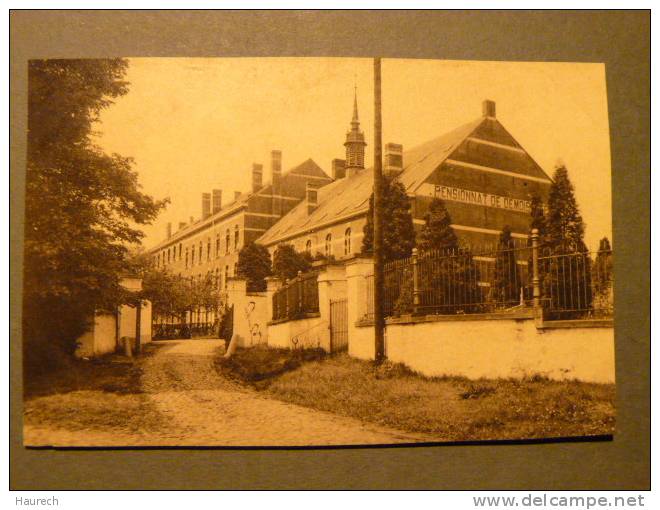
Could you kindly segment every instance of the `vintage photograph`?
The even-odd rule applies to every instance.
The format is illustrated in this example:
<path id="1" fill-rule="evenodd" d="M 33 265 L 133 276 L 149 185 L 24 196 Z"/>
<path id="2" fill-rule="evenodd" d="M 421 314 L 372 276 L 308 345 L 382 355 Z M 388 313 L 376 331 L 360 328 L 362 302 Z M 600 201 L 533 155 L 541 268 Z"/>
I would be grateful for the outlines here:
<path id="1" fill-rule="evenodd" d="M 605 66 L 599 63 L 472 61 L 374 58 L 143 58 L 30 60 L 28 67 L 28 118 L 23 295 L 23 445 L 33 447 L 306 447 L 611 438 L 615 431 L 614 293 L 610 143 Z"/>

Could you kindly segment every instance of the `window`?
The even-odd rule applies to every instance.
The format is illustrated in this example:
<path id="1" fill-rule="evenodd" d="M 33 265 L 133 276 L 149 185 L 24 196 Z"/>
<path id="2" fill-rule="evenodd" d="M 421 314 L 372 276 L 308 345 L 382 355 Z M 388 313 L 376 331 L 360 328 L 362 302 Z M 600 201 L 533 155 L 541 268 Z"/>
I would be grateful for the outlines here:
<path id="1" fill-rule="evenodd" d="M 199 253 L 198 264 L 202 264 L 203 245 L 203 244 L 200 240 L 199 247 Z"/>
<path id="2" fill-rule="evenodd" d="M 220 255 L 220 250 L 221 240 L 219 232 L 216 236 L 216 247 L 215 249 L 216 253 L 216 257 L 217 259 Z"/>
<path id="3" fill-rule="evenodd" d="M 228 254 L 230 253 L 230 232 L 228 228 L 226 231 L 225 242 L 226 240 L 226 247 L 225 245 L 226 250 L 225 253 Z"/>
<path id="4" fill-rule="evenodd" d="M 210 261 L 211 259 L 211 240 L 212 239 L 208 238 L 207 243 L 207 261 Z"/>
<path id="5" fill-rule="evenodd" d="M 305 249 L 308 254 L 311 254 L 312 248 L 312 242 L 311 240 L 307 240 L 306 244 Z"/>
<path id="6" fill-rule="evenodd" d="M 191 246 L 191 267 L 194 266 L 195 262 L 195 247 L 193 246 Z"/>
<path id="7" fill-rule="evenodd" d="M 327 234 L 327 235 L 325 239 L 325 256 L 328 257 L 332 256 L 332 234 Z"/>
<path id="8" fill-rule="evenodd" d="M 239 244 L 239 229 L 238 225 L 235 226 L 234 239 L 234 249 L 237 250 L 238 250 Z"/>
<path id="9" fill-rule="evenodd" d="M 346 229 L 344 239 L 344 255 L 350 255 L 351 253 L 351 229 L 350 227 Z"/>
<path id="10" fill-rule="evenodd" d="M 189 257 L 188 248 L 186 248 L 185 251 L 185 268 L 188 268 L 188 262 Z"/>
<path id="11" fill-rule="evenodd" d="M 181 260 L 182 254 L 182 245 L 180 242 L 178 252 L 178 259 Z"/>
<path id="12" fill-rule="evenodd" d="M 167 254 L 167 261 L 168 265 L 170 261 L 170 255 L 171 257 L 170 250 L 168 247 Z"/>
<path id="13" fill-rule="evenodd" d="M 156 266 L 159 267 L 160 267 L 160 259 L 161 257 L 159 252 L 157 255 L 157 261 Z"/>
<path id="14" fill-rule="evenodd" d="M 220 288 L 220 277 L 219 268 L 216 267 L 215 271 L 215 275 L 214 284 L 217 288 Z"/>
<path id="15" fill-rule="evenodd" d="M 237 263 L 234 263 L 233 270 L 233 274 L 236 278 L 238 276 L 237 269 Z"/>
<path id="16" fill-rule="evenodd" d="M 227 265 L 225 266 L 224 283 L 224 287 L 226 290 L 227 286 L 227 281 L 229 277 L 229 266 Z"/>

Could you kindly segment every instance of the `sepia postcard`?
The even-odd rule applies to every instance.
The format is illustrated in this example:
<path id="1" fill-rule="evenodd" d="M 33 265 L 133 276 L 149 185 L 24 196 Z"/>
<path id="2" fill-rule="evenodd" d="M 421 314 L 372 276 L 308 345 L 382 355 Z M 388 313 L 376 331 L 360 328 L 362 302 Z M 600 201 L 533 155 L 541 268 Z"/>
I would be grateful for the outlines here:
<path id="1" fill-rule="evenodd" d="M 615 363 L 611 164 L 605 65 L 596 63 L 572 63 L 316 57 L 144 58 L 34 59 L 28 62 L 28 118 L 23 295 L 23 445 L 33 447 L 309 447 L 465 443 L 501 441 L 613 438 L 615 430 Z"/>

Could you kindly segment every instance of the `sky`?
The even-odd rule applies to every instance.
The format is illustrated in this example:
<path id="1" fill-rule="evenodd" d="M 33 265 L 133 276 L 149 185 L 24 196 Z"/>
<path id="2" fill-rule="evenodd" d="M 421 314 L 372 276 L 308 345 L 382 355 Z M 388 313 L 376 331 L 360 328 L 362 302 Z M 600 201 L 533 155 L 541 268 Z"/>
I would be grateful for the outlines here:
<path id="1" fill-rule="evenodd" d="M 201 216 L 201 193 L 222 188 L 224 204 L 230 202 L 235 190 L 246 192 L 250 189 L 252 163 L 264 164 L 264 181 L 270 180 L 270 150 L 281 149 L 284 172 L 311 157 L 330 175 L 330 160 L 345 157 L 343 143 L 351 119 L 354 91 L 356 86 L 360 119 L 367 140 L 366 167 L 373 161 L 373 61 L 369 59 L 340 58 L 130 58 L 128 73 L 129 91 L 101 114 L 97 142 L 105 151 L 133 157 L 143 191 L 159 199 L 169 197 L 171 202 L 152 225 L 144 227 L 146 248 L 165 238 L 167 222 L 175 225 Z M 585 241 L 595 251 L 600 238 L 611 235 L 611 169 L 605 74 L 604 64 L 458 61 L 410 59 L 382 59 L 383 143 L 393 142 L 411 148 L 481 116 L 481 101 L 489 98 L 497 103 L 497 118 L 550 176 L 559 161 L 567 166 L 586 227 Z"/>

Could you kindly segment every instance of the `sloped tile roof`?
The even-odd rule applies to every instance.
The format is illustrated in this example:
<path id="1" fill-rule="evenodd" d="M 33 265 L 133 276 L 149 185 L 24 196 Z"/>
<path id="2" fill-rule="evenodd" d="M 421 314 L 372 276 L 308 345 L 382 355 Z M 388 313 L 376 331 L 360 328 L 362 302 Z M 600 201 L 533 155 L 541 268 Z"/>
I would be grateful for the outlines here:
<path id="1" fill-rule="evenodd" d="M 291 237 L 313 231 L 322 226 L 346 218 L 367 213 L 373 184 L 373 167 L 362 171 L 353 176 L 340 179 L 320 188 L 318 192 L 318 207 L 309 215 L 306 201 L 301 202 L 260 237 L 256 242 L 266 245 L 285 240 Z M 459 144 L 475 130 L 485 118 L 481 117 L 441 136 L 404 152 L 403 156 L 404 168 L 398 179 L 410 194 L 457 148 Z"/>

